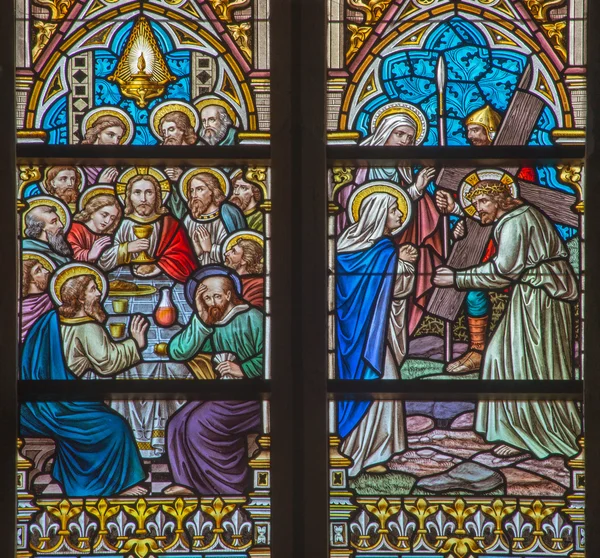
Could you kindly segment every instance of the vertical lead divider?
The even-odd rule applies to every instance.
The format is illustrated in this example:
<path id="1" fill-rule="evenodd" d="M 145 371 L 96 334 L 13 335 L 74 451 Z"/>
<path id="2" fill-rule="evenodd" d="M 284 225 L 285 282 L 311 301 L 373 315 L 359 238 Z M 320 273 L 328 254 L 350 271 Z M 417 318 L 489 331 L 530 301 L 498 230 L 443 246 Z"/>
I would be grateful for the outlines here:
<path id="1" fill-rule="evenodd" d="M 13 2 L 4 2 L 3 15 L 0 19 L 0 121 L 2 125 L 0 136 L 0 175 L 2 179 L 0 190 L 0 261 L 2 265 L 0 304 L 1 323 L 0 328 L 0 351 L 2 366 L 0 373 L 0 413 L 2 458 L 0 462 L 0 496 L 1 508 L 0 555 L 9 558 L 15 557 L 16 501 L 16 467 L 17 419 L 18 413 L 16 389 L 17 375 L 17 305 L 16 198 L 15 125 L 15 27 Z"/>
<path id="2" fill-rule="evenodd" d="M 293 40 L 299 40 L 298 24 L 292 20 L 292 0 L 271 0 L 271 157 L 272 195 L 271 232 L 271 381 L 272 389 L 270 410 L 271 452 L 271 557 L 276 558 L 296 558 L 299 541 L 298 528 L 302 513 L 298 505 L 301 489 L 301 465 L 298 460 L 302 453 L 297 431 L 296 405 L 293 399 L 297 397 L 295 385 L 301 375 L 298 350 L 294 345 L 294 333 L 297 329 L 299 301 L 294 290 L 295 284 L 292 273 L 293 235 L 298 232 L 293 220 L 294 204 L 292 198 L 298 188 L 296 155 L 298 131 L 292 132 L 294 123 L 292 105 L 295 97 L 292 80 L 297 78 L 292 59 Z"/>
<path id="3" fill-rule="evenodd" d="M 300 118 L 301 142 L 301 157 L 294 187 L 299 195 L 301 209 L 300 266 L 295 262 L 294 272 L 298 274 L 302 306 L 302 337 L 300 341 L 302 366 L 303 449 L 302 468 L 303 488 L 301 506 L 303 517 L 302 558 L 326 558 L 328 554 L 329 532 L 328 493 L 328 464 L 327 381 L 327 285 L 327 181 L 326 130 L 327 0 L 294 0 L 299 10 L 300 34 L 295 36 L 295 52 L 299 57 L 300 110 L 293 106 L 294 118 Z"/>
<path id="4" fill-rule="evenodd" d="M 600 556 L 600 464 L 600 375 L 598 371 L 600 364 L 600 297 L 598 276 L 600 278 L 600 221 L 597 212 L 600 207 L 600 139 L 598 135 L 600 128 L 600 35 L 597 31 L 600 27 L 600 3 L 596 0 L 588 0 L 588 28 L 587 58 L 588 100 L 586 166 L 585 210 L 586 214 L 584 243 L 585 249 L 585 282 L 584 329 L 583 342 L 585 347 L 583 360 L 584 378 L 584 400 L 586 473 L 584 483 L 586 495 L 586 510 L 585 555 L 590 558 Z"/>

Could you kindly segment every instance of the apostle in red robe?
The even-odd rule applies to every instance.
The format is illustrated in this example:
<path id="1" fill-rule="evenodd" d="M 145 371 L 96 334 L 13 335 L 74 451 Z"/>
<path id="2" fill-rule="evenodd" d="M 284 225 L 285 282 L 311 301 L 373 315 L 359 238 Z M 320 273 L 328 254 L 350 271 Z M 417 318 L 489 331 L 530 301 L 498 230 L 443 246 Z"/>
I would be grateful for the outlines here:
<path id="1" fill-rule="evenodd" d="M 139 174 L 132 177 L 127 184 L 125 194 L 125 216 L 115 235 L 112 246 L 103 252 L 98 262 L 100 267 L 107 271 L 122 265 L 132 265 L 134 274 L 140 277 L 149 278 L 164 273 L 175 281 L 184 282 L 199 265 L 183 226 L 168 212 L 162 203 L 161 186 L 156 178 L 149 174 Z"/>
<path id="2" fill-rule="evenodd" d="M 122 212 L 120 205 L 114 195 L 102 193 L 88 198 L 82 210 L 74 216 L 74 221 L 68 234 L 67 239 L 72 249 L 74 259 L 80 261 L 95 262 L 106 247 L 111 245 L 112 240 L 111 236 L 116 230 L 119 224 Z"/>

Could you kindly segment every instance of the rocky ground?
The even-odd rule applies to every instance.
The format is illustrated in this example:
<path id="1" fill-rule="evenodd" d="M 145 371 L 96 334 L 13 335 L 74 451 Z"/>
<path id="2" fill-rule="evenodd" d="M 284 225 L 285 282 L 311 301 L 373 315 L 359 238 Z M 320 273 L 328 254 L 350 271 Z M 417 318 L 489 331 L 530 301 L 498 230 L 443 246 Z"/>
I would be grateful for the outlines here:
<path id="1" fill-rule="evenodd" d="M 473 429 L 474 411 L 460 413 L 445 427 L 440 427 L 432 417 L 422 414 L 410 414 L 407 419 L 408 449 L 401 454 L 394 456 L 388 464 L 389 472 L 381 474 L 362 474 L 352 481 L 353 487 L 361 494 L 403 495 L 432 494 L 438 495 L 465 494 L 562 497 L 571 480 L 563 459 L 555 457 L 544 460 L 537 460 L 526 454 L 508 458 L 497 457 L 492 452 L 495 445 L 486 443 Z M 433 403 L 407 402 L 407 413 L 420 409 L 434 413 Z M 472 403 L 444 403 L 446 414 L 453 404 L 460 408 Z"/>
<path id="2" fill-rule="evenodd" d="M 496 444 L 488 444 L 474 429 L 475 404 L 471 402 L 418 402 L 406 401 L 405 405 L 408 446 L 407 451 L 393 457 L 388 464 L 389 472 L 376 474 L 362 473 L 350 483 L 361 494 L 401 495 L 432 494 L 440 495 L 465 494 L 552 497 L 563 496 L 570 483 L 570 477 L 564 459 L 556 457 L 538 461 L 527 454 L 510 457 L 497 457 L 492 451 Z M 443 346 L 440 337 L 427 336 L 411 341 L 408 358 L 401 370 L 402 379 L 479 379 L 479 373 L 461 376 L 445 375 L 442 360 Z M 466 343 L 455 343 L 453 349 L 455 359 L 467 350 Z"/>

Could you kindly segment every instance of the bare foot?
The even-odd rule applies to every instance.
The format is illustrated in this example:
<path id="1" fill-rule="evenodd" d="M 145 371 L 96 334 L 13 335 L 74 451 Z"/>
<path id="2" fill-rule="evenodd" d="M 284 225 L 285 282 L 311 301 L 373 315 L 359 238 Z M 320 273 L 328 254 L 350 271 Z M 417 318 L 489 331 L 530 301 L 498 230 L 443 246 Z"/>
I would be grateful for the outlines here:
<path id="1" fill-rule="evenodd" d="M 508 445 L 503 444 L 495 447 L 492 451 L 493 454 L 499 457 L 503 457 L 507 458 L 511 457 L 515 457 L 522 454 L 522 451 L 512 447 Z"/>
<path id="2" fill-rule="evenodd" d="M 365 469 L 365 472 L 371 474 L 382 474 L 387 472 L 388 470 L 386 466 L 382 464 L 377 464 L 379 465 L 374 465 Z"/>
<path id="3" fill-rule="evenodd" d="M 445 371 L 450 374 L 467 374 L 476 372 L 480 370 L 482 359 L 482 355 L 479 351 L 470 350 L 459 359 L 449 363 Z"/>
<path id="4" fill-rule="evenodd" d="M 140 485 L 137 485 L 124 491 L 119 495 L 123 496 L 141 496 L 147 494 L 148 490 Z"/>
<path id="5" fill-rule="evenodd" d="M 178 485 L 172 485 L 164 490 L 164 495 L 174 495 L 172 496 L 181 495 L 185 496 L 188 495 L 194 495 L 193 491 L 186 487 Z"/>

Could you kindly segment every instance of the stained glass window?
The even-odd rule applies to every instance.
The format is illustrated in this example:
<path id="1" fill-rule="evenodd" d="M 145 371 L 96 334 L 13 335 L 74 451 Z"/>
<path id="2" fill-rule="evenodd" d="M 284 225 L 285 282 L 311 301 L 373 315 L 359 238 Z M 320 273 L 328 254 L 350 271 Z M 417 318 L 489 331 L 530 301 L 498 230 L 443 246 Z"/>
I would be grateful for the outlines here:
<path id="1" fill-rule="evenodd" d="M 269 0 L 95 0 L 73 1 L 18 0 L 17 5 L 17 138 L 21 156 L 16 169 L 19 264 L 19 385 L 17 551 L 19 556 L 98 555 L 161 556 L 269 555 L 271 542 L 270 477 L 271 227 Z M 207 159 L 203 148 L 224 146 L 222 159 Z M 60 145 L 60 160 L 48 156 Z"/>
<path id="2" fill-rule="evenodd" d="M 585 261 L 583 256 L 585 177 L 581 150 L 573 157 L 573 148 L 586 142 L 586 7 L 583 1 L 553 3 L 494 0 L 382 2 L 328 1 L 327 129 L 328 133 L 328 346 L 330 445 L 330 555 L 377 556 L 406 554 L 411 556 L 584 555 L 583 430 L 581 408 Z M 552 400 L 553 382 L 560 382 L 570 400 Z M 476 402 L 461 395 L 461 382 L 480 395 Z M 492 390 L 504 390 L 495 398 L 489 399 Z"/>

